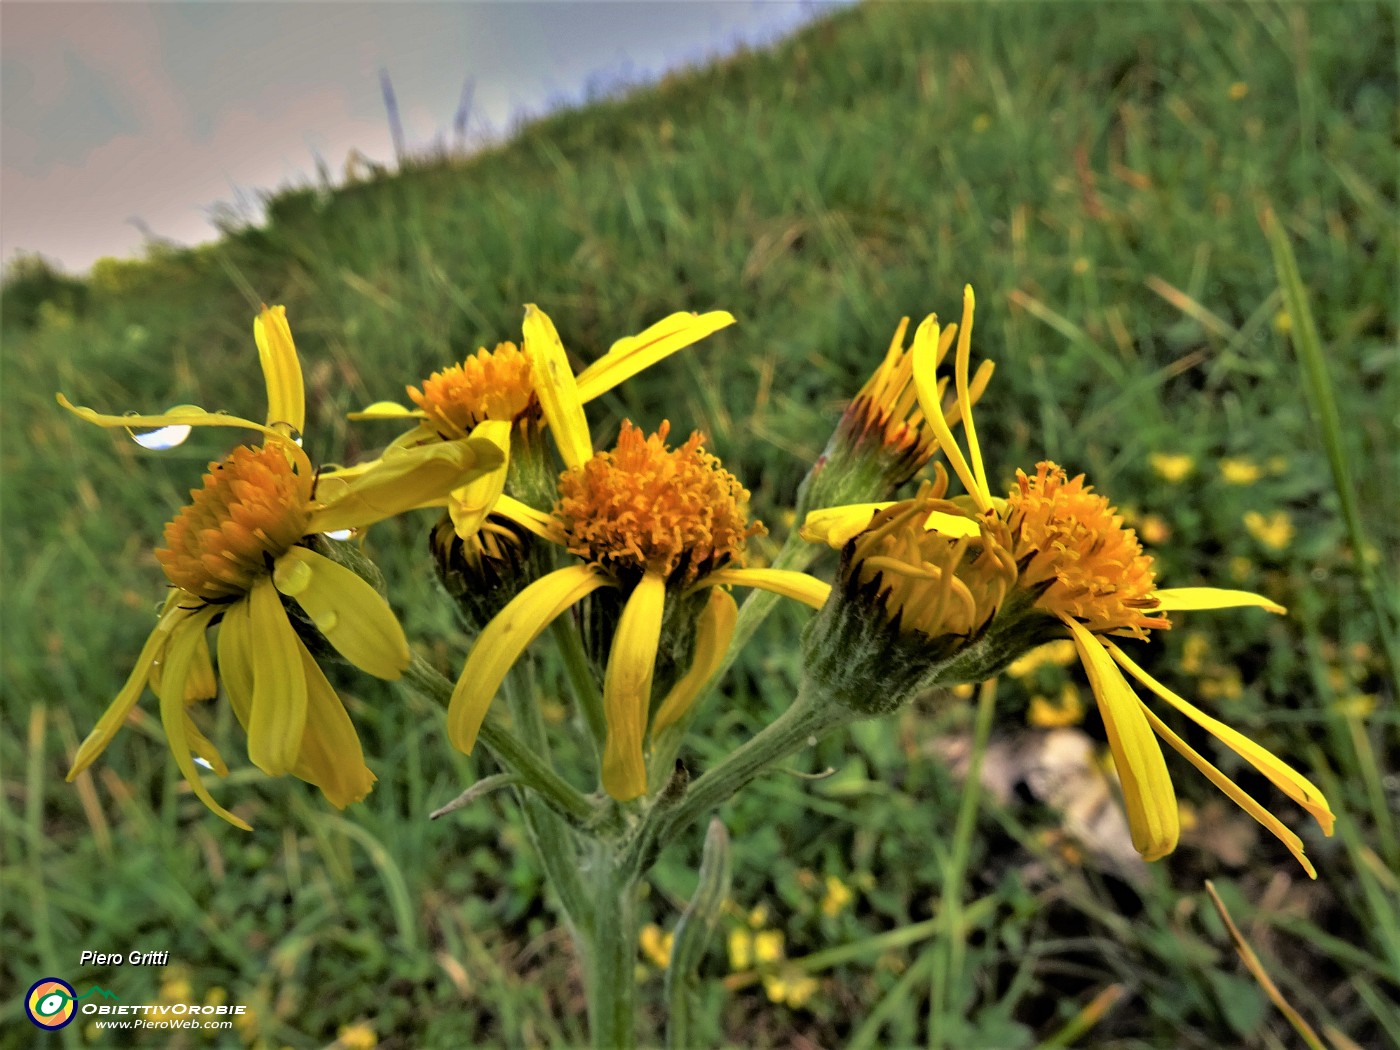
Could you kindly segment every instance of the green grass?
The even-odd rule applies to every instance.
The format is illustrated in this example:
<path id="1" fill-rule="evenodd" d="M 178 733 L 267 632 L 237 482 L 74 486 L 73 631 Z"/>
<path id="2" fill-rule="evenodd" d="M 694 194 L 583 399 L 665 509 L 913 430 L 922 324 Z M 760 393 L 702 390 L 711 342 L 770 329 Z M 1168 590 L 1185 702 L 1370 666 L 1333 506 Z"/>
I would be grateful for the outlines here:
<path id="1" fill-rule="evenodd" d="M 828 782 L 770 776 L 728 809 L 737 907 L 762 905 L 822 987 L 802 1010 L 770 1003 L 758 984 L 725 991 L 723 952 L 713 950 L 694 1030 L 712 1044 L 925 1046 L 932 1031 L 949 1046 L 1288 1047 L 1296 1038 L 1238 962 L 1201 886 L 1210 877 L 1281 988 L 1314 1027 L 1371 1047 L 1400 1039 L 1396 685 L 1376 616 L 1395 615 L 1397 423 L 1394 8 L 1384 5 L 886 5 L 842 12 L 776 47 L 531 125 L 503 147 L 466 161 L 435 159 L 351 186 L 278 191 L 264 227 L 234 230 L 215 247 L 101 264 L 81 283 L 14 274 L 4 288 L 3 567 L 3 1046 L 32 1045 L 18 996 L 46 973 L 112 988 L 130 1002 L 156 996 L 160 971 L 77 968 L 80 950 L 168 949 L 200 999 L 213 989 L 257 1008 L 257 1024 L 228 1045 L 324 1047 L 343 1023 L 367 1018 L 387 1048 L 578 1044 L 583 998 L 565 936 L 556 931 L 522 827 L 500 795 L 430 825 L 425 816 L 490 767 L 452 752 L 430 704 L 359 678 L 340 681 L 381 783 L 365 803 L 335 817 L 305 785 L 237 769 L 219 789 L 254 817 L 252 836 L 222 825 L 181 789 L 153 712 L 119 736 L 85 782 L 63 784 L 69 757 L 126 675 L 165 583 L 149 550 L 225 439 L 211 432 L 158 456 L 65 415 L 52 394 L 111 410 L 195 402 L 256 417 L 262 410 L 247 296 L 285 303 L 306 365 L 312 457 L 349 461 L 394 433 L 342 417 L 480 346 L 518 337 L 522 303 L 540 303 L 581 361 L 673 309 L 729 308 L 741 324 L 637 378 L 590 413 L 602 436 L 622 418 L 704 430 L 781 541 L 784 512 L 842 405 L 877 361 L 900 315 L 955 314 L 964 282 L 977 288 L 977 351 L 999 362 L 978 426 L 997 483 L 1049 456 L 1171 534 L 1153 548 L 1164 584 L 1246 586 L 1283 600 L 1291 616 L 1198 614 L 1153 644 L 1148 668 L 1312 773 L 1339 814 L 1335 839 L 1304 833 L 1321 878 L 1310 884 L 1278 846 L 1211 806 L 1209 785 L 1169 758 L 1201 827 L 1138 888 L 1069 860 L 1046 840 L 1056 818 L 1031 806 L 983 804 L 967 846 L 954 850 L 961 788 L 930 754 L 930 740 L 971 726 L 971 711 L 912 709 L 822 744 L 810 768 L 838 768 Z M 737 665 L 687 753 L 695 769 L 713 761 L 793 695 L 799 614 L 782 612 Z M 371 540 L 409 634 L 448 671 L 466 646 L 419 558 L 426 519 L 377 526 Z M 1258 214 L 1267 203 L 1290 241 L 1318 332 L 1340 426 L 1314 422 L 1316 368 L 1305 376 L 1282 318 L 1293 322 Z M 668 929 L 692 891 L 703 827 L 662 860 L 646 908 Z M 1052 670 L 1041 683 L 1001 682 L 998 734 L 1016 733 L 1030 692 L 1059 688 Z M 1264 546 L 1242 524 L 1249 510 L 1288 513 L 1296 533 L 1280 550 Z M 1194 474 L 1172 485 L 1152 472 L 1152 452 L 1193 456 Z M 855 903 L 832 918 L 819 909 L 828 873 L 856 888 Z M 939 899 L 960 900 L 957 951 L 935 935 Z M 1252 791 L 1275 798 L 1211 742 L 1187 736 Z M 1253 485 L 1228 484 L 1216 465 L 1243 456 L 1262 468 Z M 1122 997 L 1087 1033 L 1078 1012 L 1113 984 Z M 221 709 L 212 735 L 236 755 L 237 728 Z M 1334 457 L 1349 465 L 1354 497 L 1334 486 Z M 659 1002 L 660 975 L 650 972 L 642 994 Z M 79 1023 L 54 1044 L 82 1045 Z"/>

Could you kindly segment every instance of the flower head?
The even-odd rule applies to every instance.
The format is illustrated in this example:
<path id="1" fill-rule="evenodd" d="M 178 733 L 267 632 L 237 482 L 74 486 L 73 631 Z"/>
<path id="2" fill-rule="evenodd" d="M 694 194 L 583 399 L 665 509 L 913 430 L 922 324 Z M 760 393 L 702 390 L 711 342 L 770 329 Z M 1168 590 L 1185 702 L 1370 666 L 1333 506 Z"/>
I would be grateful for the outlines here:
<path id="1" fill-rule="evenodd" d="M 337 550 L 317 534 L 364 526 L 417 505 L 438 484 L 444 491 L 496 465 L 491 444 L 464 440 L 454 457 L 401 455 L 320 481 L 297 441 L 304 418 L 300 368 L 282 307 L 263 310 L 254 327 L 268 389 L 269 411 L 266 425 L 189 408 L 155 417 L 107 416 L 59 401 L 83 418 L 105 427 L 226 425 L 258 430 L 266 436 L 262 446 L 242 446 L 210 465 L 202 485 L 165 529 L 165 546 L 155 553 L 173 587 L 160 618 L 120 693 L 79 749 L 68 777 L 71 781 L 105 749 L 149 684 L 158 695 L 163 726 L 178 764 L 198 797 L 223 818 L 246 830 L 247 824 L 216 803 L 202 783 L 191 753 L 222 775 L 227 766 L 190 717 L 190 705 L 217 692 L 205 630 L 218 624 L 218 665 L 226 694 L 247 734 L 250 760 L 270 776 L 290 773 L 316 785 L 339 808 L 364 797 L 374 782 L 350 719 L 292 619 L 309 624 L 313 645 L 323 643 L 366 672 L 387 679 L 397 678 L 409 661 L 408 643 L 391 609 L 373 586 L 344 563 L 355 555 Z"/>
<path id="2" fill-rule="evenodd" d="M 902 573 L 920 581 L 922 590 L 907 588 L 899 598 L 900 623 L 920 618 L 904 611 L 912 604 L 927 609 L 922 621 L 941 632 L 933 646 L 952 649 L 936 674 L 971 673 L 1018 656 L 1005 642 L 1019 643 L 1020 652 L 1067 632 L 1089 677 L 1119 774 L 1135 847 L 1150 861 L 1174 850 L 1180 829 L 1175 795 L 1156 736 L 1164 740 L 1284 843 L 1311 875 L 1301 839 L 1172 731 L 1133 691 L 1124 672 L 1230 747 L 1309 813 L 1329 835 L 1334 819 L 1320 791 L 1306 778 L 1260 746 L 1182 699 L 1136 664 L 1110 639 L 1115 635 L 1147 640 L 1149 630 L 1170 628 L 1167 613 L 1246 606 L 1284 613 L 1279 605 L 1249 592 L 1204 587 L 1158 589 L 1151 561 L 1108 500 L 1052 462 L 1041 462 L 1033 477 L 1018 471 L 1016 485 L 1003 500 L 991 494 L 972 419 L 968 363 L 973 297 L 967 289 L 956 364 L 956 391 L 968 447 L 965 455 L 952 438 L 931 367 L 940 342 L 936 318 L 926 319 L 915 336 L 913 368 L 920 404 L 971 504 L 960 516 L 944 504 L 895 512 L 946 538 L 945 560 L 930 559 L 927 541 L 894 546 L 887 553 Z M 843 564 L 863 551 L 869 577 L 890 575 L 891 564 L 868 553 L 892 520 L 885 504 L 838 508 L 808 517 L 803 535 L 843 549 Z M 953 545 L 975 532 L 984 544 L 1008 553 L 1015 572 L 999 602 L 984 587 L 979 605 L 965 558 L 952 559 Z M 961 632 L 980 619 L 988 624 L 980 639 Z M 998 649 L 980 662 L 970 659 L 979 649 Z M 949 617 L 947 610 L 958 599 L 964 615 Z M 832 622 L 839 614 L 828 608 L 817 623 Z M 967 591 L 943 581 L 950 573 L 967 587 Z"/>
<path id="3" fill-rule="evenodd" d="M 565 548 L 581 560 L 536 580 L 512 599 L 482 631 L 465 664 L 448 711 L 449 735 L 459 749 L 470 752 L 490 703 L 513 662 L 557 616 L 599 590 L 615 591 L 602 697 L 606 730 L 601 776 L 604 788 L 618 800 L 634 799 L 648 790 L 645 741 L 679 722 L 722 661 L 733 630 L 736 608 L 722 585 L 740 584 L 770 589 L 819 608 L 830 588 L 802 573 L 743 567 L 744 542 L 763 528 L 747 518 L 747 492 L 694 435 L 677 449 L 667 445 L 668 424 L 649 436 L 625 420 L 614 449 L 590 453 L 563 473 L 553 514 L 541 515 L 515 503 L 497 505 L 520 525 Z M 658 654 L 669 632 L 690 668 L 657 682 Z"/>

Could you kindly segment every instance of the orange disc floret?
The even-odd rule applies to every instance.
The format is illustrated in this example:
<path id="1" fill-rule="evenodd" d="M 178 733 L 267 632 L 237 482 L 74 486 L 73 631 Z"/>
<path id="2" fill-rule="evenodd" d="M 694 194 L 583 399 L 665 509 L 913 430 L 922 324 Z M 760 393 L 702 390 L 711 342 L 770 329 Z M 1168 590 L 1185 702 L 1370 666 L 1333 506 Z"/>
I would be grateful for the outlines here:
<path id="1" fill-rule="evenodd" d="M 703 448 L 700 433 L 693 433 L 684 445 L 672 450 L 664 443 L 670 426 L 666 421 L 649 437 L 628 421 L 623 422 L 615 450 L 596 453 L 591 460 L 561 476 L 555 514 L 563 525 L 568 549 L 614 573 L 657 572 L 669 578 L 679 571 L 682 584 L 725 564 L 741 564 L 746 540 L 765 531 L 761 523 L 747 521 L 748 491 Z"/>
<path id="2" fill-rule="evenodd" d="M 1007 519 L 1014 537 L 1014 550 L 1023 586 L 1036 587 L 1052 581 L 1036 603 L 1046 611 L 1077 620 L 1092 632 L 1129 634 L 1143 638 L 1147 629 L 1171 627 L 1166 617 L 1148 615 L 1158 604 L 1151 556 L 1144 554 L 1133 529 L 1123 527 L 1123 520 L 1105 497 L 1093 493 L 1081 475 L 1069 480 L 1065 471 L 1053 462 L 1039 462 L 1034 478 L 1017 471 L 1017 486 L 1008 497 Z"/>
<path id="3" fill-rule="evenodd" d="M 417 387 L 407 387 L 408 395 L 428 417 L 427 422 L 447 440 L 465 437 L 478 423 L 486 420 L 513 421 L 523 415 L 536 401 L 531 379 L 530 360 L 514 344 L 507 342 L 498 345 L 493 352 L 482 348 L 462 363 L 434 373 L 423 383 L 421 392 Z"/>
<path id="4" fill-rule="evenodd" d="M 211 463 L 201 489 L 191 491 L 192 502 L 165 526 L 165 548 L 155 552 L 169 580 L 177 586 L 210 602 L 245 595 L 259 576 L 269 572 L 270 561 L 284 554 L 304 536 L 310 516 L 311 479 L 294 468 L 282 446 L 274 442 L 264 447 L 239 447 L 223 460 Z"/>

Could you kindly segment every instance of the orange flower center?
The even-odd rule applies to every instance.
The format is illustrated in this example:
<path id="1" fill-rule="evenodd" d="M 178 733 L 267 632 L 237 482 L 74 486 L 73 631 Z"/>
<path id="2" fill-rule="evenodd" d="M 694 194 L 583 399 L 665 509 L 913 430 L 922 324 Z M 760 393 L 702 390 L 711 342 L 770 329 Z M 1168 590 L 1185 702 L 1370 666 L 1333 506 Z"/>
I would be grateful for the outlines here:
<path id="1" fill-rule="evenodd" d="M 724 564 L 742 561 L 746 539 L 766 531 L 760 523 L 749 524 L 747 514 L 748 492 L 702 446 L 698 432 L 678 449 L 666 447 L 669 422 L 649 437 L 625 420 L 614 452 L 597 452 L 590 461 L 561 475 L 555 513 L 563 525 L 569 550 L 614 572 L 629 575 L 651 570 L 686 583 Z"/>
<path id="2" fill-rule="evenodd" d="M 968 636 L 985 625 L 995 614 L 1016 579 L 1016 567 L 1009 551 L 1009 537 L 1002 522 L 984 522 L 981 537 L 955 539 L 924 527 L 930 512 L 964 514 L 961 507 L 942 498 L 947 478 L 940 474 L 938 481 L 924 484 L 915 498 L 898 503 L 876 514 L 867 530 L 856 538 L 851 564 L 860 586 L 876 585 L 889 617 L 896 619 L 901 630 L 915 630 L 931 637 Z"/>
<path id="3" fill-rule="evenodd" d="M 305 535 L 310 515 L 310 477 L 296 472 L 279 443 L 260 447 L 239 447 L 223 460 L 211 463 L 200 490 L 191 490 L 192 501 L 164 529 L 166 547 L 155 552 L 169 580 L 177 586 L 210 602 L 245 595 L 259 576 L 269 572 L 270 562 L 285 553 Z"/>
<path id="4" fill-rule="evenodd" d="M 460 364 L 432 374 L 423 384 L 421 392 L 417 387 L 407 387 L 408 395 L 428 417 L 428 423 L 448 440 L 465 437 L 473 427 L 484 420 L 513 421 L 525 413 L 536 402 L 531 377 L 529 359 L 513 343 L 500 343 L 493 352 L 483 348 Z"/>
<path id="5" fill-rule="evenodd" d="M 1063 468 L 1049 461 L 1039 463 L 1034 478 L 1018 470 L 1017 485 L 1008 498 L 1008 522 L 1014 536 L 1014 551 L 1018 564 L 1022 564 L 1021 583 L 1032 587 L 1052 581 L 1036 604 L 1055 615 L 1074 618 L 1092 632 L 1129 634 L 1145 638 L 1145 629 L 1171 627 L 1166 618 L 1147 615 L 1158 603 L 1151 557 L 1144 554 L 1133 529 L 1123 527 L 1123 520 L 1105 497 L 1093 493 L 1081 475 L 1069 480 Z"/>

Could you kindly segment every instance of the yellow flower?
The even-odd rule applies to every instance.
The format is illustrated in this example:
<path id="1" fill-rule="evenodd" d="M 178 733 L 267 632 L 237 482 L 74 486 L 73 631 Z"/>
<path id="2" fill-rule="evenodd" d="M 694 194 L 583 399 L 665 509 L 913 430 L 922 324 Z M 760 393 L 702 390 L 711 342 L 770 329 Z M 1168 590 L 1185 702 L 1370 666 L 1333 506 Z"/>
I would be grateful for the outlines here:
<path id="1" fill-rule="evenodd" d="M 820 906 L 823 913 L 829 917 L 834 917 L 840 914 L 854 899 L 854 895 L 850 887 L 837 877 L 833 875 L 827 875 L 825 879 L 826 892 Z"/>
<path id="2" fill-rule="evenodd" d="M 601 357 L 575 377 L 553 322 L 533 304 L 526 306 L 523 349 L 507 341 L 491 351 L 482 348 L 463 362 L 433 374 L 418 387 L 407 388 L 416 410 L 385 400 L 351 415 L 352 419 L 417 419 L 417 427 L 396 439 L 392 447 L 415 447 L 428 443 L 461 441 L 486 422 L 501 425 L 488 431 L 503 455 L 501 465 L 471 485 L 456 489 L 445 502 L 460 538 L 469 539 L 480 527 L 504 491 L 514 437 L 517 456 L 522 449 L 533 449 L 532 438 L 542 418 L 551 429 L 567 464 L 576 462 L 582 450 L 591 448 L 583 405 L 669 355 L 735 322 L 728 312 L 674 313 L 637 334 L 619 340 Z"/>
<path id="3" fill-rule="evenodd" d="M 1246 486 L 1256 483 L 1262 475 L 1262 469 L 1250 459 L 1240 457 L 1234 458 L 1227 457 L 1220 460 L 1218 466 L 1222 478 L 1228 483 L 1234 485 Z"/>
<path id="4" fill-rule="evenodd" d="M 625 421 L 614 451 L 594 453 L 580 412 L 562 406 L 579 405 L 571 377 L 541 404 L 570 467 L 559 481 L 559 499 L 552 514 L 544 515 L 503 496 L 495 510 L 583 559 L 530 583 L 483 628 L 464 666 L 448 710 L 448 734 L 455 747 L 470 753 L 489 705 L 507 672 L 524 650 L 558 615 L 602 588 L 617 588 L 625 599 L 615 628 L 602 689 L 607 732 L 602 762 L 602 786 L 621 802 L 647 792 L 645 741 L 679 721 L 724 658 L 738 612 L 726 585 L 758 586 L 820 608 L 830 587 L 799 572 L 742 567 L 745 540 L 763 528 L 747 522 L 747 491 L 702 448 L 697 434 L 677 449 L 667 447 L 668 424 L 649 437 Z M 651 701 L 654 670 L 667 602 L 683 601 L 706 588 L 713 589 L 697 617 L 693 664 L 653 709 Z"/>
<path id="5" fill-rule="evenodd" d="M 659 926 L 654 923 L 648 923 L 639 931 L 639 942 L 642 952 L 656 966 L 663 969 L 668 968 L 675 935 L 670 932 L 663 932 Z"/>
<path id="6" fill-rule="evenodd" d="M 374 782 L 348 714 L 289 618 L 288 599 L 342 657 L 378 678 L 396 679 L 409 661 L 408 641 L 387 603 L 369 583 L 337 561 L 312 549 L 318 534 L 363 527 L 433 498 L 499 462 L 491 444 L 469 439 L 448 455 L 403 452 L 355 471 L 352 478 L 319 479 L 298 441 L 304 417 L 301 371 L 283 307 L 264 308 L 253 326 L 268 390 L 268 422 L 261 424 L 187 406 L 156 416 L 108 416 L 58 400 L 82 418 L 104 427 L 155 427 L 161 444 L 177 444 L 192 425 L 221 425 L 252 429 L 265 435 L 262 446 L 243 446 L 210 465 L 202 486 L 165 529 L 165 547 L 155 553 L 173 587 L 124 687 L 78 750 L 67 778 L 71 781 L 101 754 L 149 685 L 159 698 L 162 724 L 177 763 L 197 796 L 215 813 L 242 829 L 249 826 L 215 802 L 202 782 L 193 755 L 222 776 L 228 767 L 189 715 L 192 702 L 214 697 L 217 690 L 206 630 L 218 623 L 219 669 L 228 698 L 247 734 L 249 759 L 270 776 L 290 773 L 317 786 L 337 808 L 364 798 Z"/>
<path id="7" fill-rule="evenodd" d="M 976 529 L 984 550 L 997 545 L 1018 567 L 1014 590 L 1020 601 L 1033 600 L 1033 612 L 1053 617 L 1069 634 L 1088 675 L 1120 778 L 1134 845 L 1150 861 L 1173 851 L 1180 833 L 1175 795 L 1155 732 L 1288 847 L 1309 874 L 1316 876 L 1298 837 L 1170 729 L 1134 692 L 1123 672 L 1230 747 L 1315 818 L 1330 836 L 1334 818 L 1322 794 L 1310 781 L 1262 747 L 1190 704 L 1141 668 L 1111 640 L 1114 635 L 1147 639 L 1150 630 L 1170 627 L 1166 613 L 1252 606 L 1283 614 L 1283 607 L 1250 592 L 1201 587 L 1158 589 L 1150 560 L 1107 500 L 1051 462 L 1041 462 L 1033 478 L 1018 470 L 1016 486 L 1004 501 L 992 496 L 968 404 L 968 348 L 974 303 L 970 287 L 966 290 L 955 378 L 969 451 L 964 457 L 943 420 L 929 365 L 939 343 L 937 318 L 927 318 L 914 337 L 914 372 L 925 414 L 939 436 L 943 452 L 968 493 L 973 507 L 959 524 L 948 523 L 946 508 L 941 503 L 923 526 L 955 545 Z M 864 530 L 878 531 L 882 519 L 866 505 L 827 513 L 810 534 L 840 548 L 852 539 L 858 552 Z M 941 579 L 927 593 L 942 603 L 960 589 Z M 954 630 L 988 615 L 982 604 L 975 602 L 976 616 L 943 621 Z M 960 572 L 961 564 L 949 562 L 919 570 L 930 575 Z"/>
<path id="8" fill-rule="evenodd" d="M 1162 478 L 1170 483 L 1177 483 L 1188 477 L 1194 468 L 1194 458 L 1185 454 L 1159 453 L 1152 453 L 1149 457 L 1149 461 L 1154 471 Z"/>
<path id="9" fill-rule="evenodd" d="M 1293 539 L 1295 530 L 1290 517 L 1286 512 L 1280 510 L 1266 516 L 1256 510 L 1246 511 L 1243 517 L 1243 523 L 1247 531 L 1261 544 L 1272 551 L 1280 552 L 1286 549 Z"/>
<path id="10" fill-rule="evenodd" d="M 1066 683 L 1057 698 L 1053 700 L 1043 695 L 1037 695 L 1032 698 L 1027 715 L 1027 722 L 1038 728 L 1058 728 L 1076 725 L 1083 720 L 1085 708 L 1078 689 L 1071 683 Z"/>

